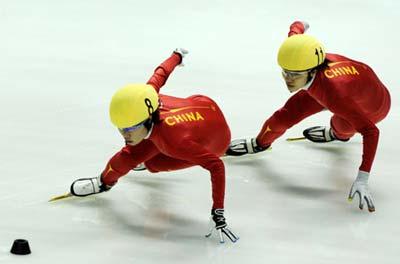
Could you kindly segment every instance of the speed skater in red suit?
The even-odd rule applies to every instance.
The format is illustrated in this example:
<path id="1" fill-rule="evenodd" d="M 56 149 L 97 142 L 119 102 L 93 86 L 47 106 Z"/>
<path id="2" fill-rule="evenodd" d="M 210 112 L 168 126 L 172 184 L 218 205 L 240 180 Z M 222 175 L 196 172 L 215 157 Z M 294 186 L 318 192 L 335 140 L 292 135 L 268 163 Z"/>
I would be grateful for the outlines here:
<path id="1" fill-rule="evenodd" d="M 266 120 L 257 137 L 233 140 L 226 154 L 233 156 L 238 156 L 255 153 L 266 150 L 279 137 L 288 129 L 313 114 L 326 110 L 332 112 L 329 127 L 321 126 L 312 127 L 303 131 L 304 137 L 312 142 L 321 143 L 336 141 L 347 142 L 355 133 L 361 133 L 363 140 L 362 161 L 355 180 L 351 187 L 348 198 L 350 202 L 358 193 L 359 201 L 359 208 L 363 209 L 366 202 L 369 212 L 375 212 L 375 206 L 369 189 L 368 180 L 378 145 L 379 135 L 379 128 L 375 125 L 386 117 L 390 109 L 391 101 L 389 91 L 369 66 L 361 62 L 340 55 L 327 53 L 320 41 L 314 37 L 304 34 L 309 27 L 308 23 L 297 21 L 291 24 L 287 39 L 282 44 L 278 53 L 278 63 L 282 69 L 282 75 L 290 92 L 295 94 L 291 96 L 285 104 Z"/>
<path id="2" fill-rule="evenodd" d="M 102 173 L 98 177 L 77 179 L 71 186 L 70 193 L 75 196 L 85 196 L 99 193 L 108 190 L 117 183 L 120 178 L 141 164 L 150 172 L 174 171 L 198 165 L 209 171 L 211 178 L 213 204 L 211 210 L 212 227 L 206 237 L 210 236 L 213 230 L 217 231 L 221 244 L 225 236 L 235 243 L 239 237 L 228 228 L 224 214 L 225 176 L 225 167 L 221 159 L 229 145 L 231 138 L 230 130 L 223 114 L 217 104 L 211 98 L 201 95 L 195 95 L 185 98 L 181 98 L 159 94 L 160 89 L 165 83 L 176 66 L 181 65 L 184 57 L 188 52 L 184 49 L 178 47 L 171 56 L 155 69 L 154 73 L 146 84 L 130 84 L 116 91 L 110 103 L 110 115 L 111 121 L 118 129 L 125 141 L 125 146 L 110 159 Z"/>

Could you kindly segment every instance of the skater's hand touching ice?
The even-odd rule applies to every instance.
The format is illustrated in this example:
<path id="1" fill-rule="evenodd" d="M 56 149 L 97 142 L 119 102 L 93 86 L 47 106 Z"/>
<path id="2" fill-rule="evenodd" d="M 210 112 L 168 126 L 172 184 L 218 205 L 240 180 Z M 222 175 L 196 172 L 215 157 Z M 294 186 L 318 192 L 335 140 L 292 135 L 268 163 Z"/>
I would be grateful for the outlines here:
<path id="1" fill-rule="evenodd" d="M 367 204 L 369 212 L 373 212 L 375 211 L 375 207 L 374 205 L 372 196 L 369 189 L 368 182 L 369 174 L 370 173 L 362 171 L 358 171 L 358 175 L 351 188 L 348 199 L 351 202 L 356 194 L 358 194 L 359 200 L 359 208 L 362 210 L 364 206 L 364 201 Z"/>
<path id="2" fill-rule="evenodd" d="M 220 242 L 220 243 L 224 243 L 225 241 L 224 236 L 228 237 L 234 243 L 240 238 L 230 230 L 227 226 L 226 220 L 224 216 L 224 209 L 218 209 L 212 209 L 211 213 L 211 217 L 210 224 L 211 225 L 210 230 L 206 237 L 210 237 L 211 236 L 213 231 L 216 230 L 219 236 Z"/>

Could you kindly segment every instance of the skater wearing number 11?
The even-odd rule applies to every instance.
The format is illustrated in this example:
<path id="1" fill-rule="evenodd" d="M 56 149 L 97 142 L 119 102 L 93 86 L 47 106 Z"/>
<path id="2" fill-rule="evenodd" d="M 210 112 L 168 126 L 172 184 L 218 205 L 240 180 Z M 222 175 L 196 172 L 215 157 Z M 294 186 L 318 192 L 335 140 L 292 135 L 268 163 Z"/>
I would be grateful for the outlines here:
<path id="1" fill-rule="evenodd" d="M 348 197 L 350 201 L 358 194 L 359 200 L 359 208 L 363 209 L 365 201 L 370 212 L 376 211 L 368 184 L 368 180 L 378 145 L 379 131 L 376 124 L 385 118 L 389 112 L 391 100 L 389 92 L 370 67 L 362 62 L 356 61 L 340 55 L 326 53 L 322 44 L 314 37 L 304 34 L 309 26 L 306 22 L 295 21 L 290 27 L 289 36 L 280 47 L 278 54 L 278 63 L 282 69 L 282 75 L 290 92 L 295 94 L 278 110 L 266 120 L 258 135 L 254 138 L 240 139 L 232 141 L 226 155 L 238 156 L 260 152 L 266 149 L 289 128 L 309 116 L 324 110 L 328 110 L 334 114 L 330 120 L 330 127 L 317 126 L 306 129 L 303 133 L 304 137 L 313 142 L 322 143 L 334 141 L 346 142 L 356 133 L 361 133 L 363 141 L 362 161 Z"/>

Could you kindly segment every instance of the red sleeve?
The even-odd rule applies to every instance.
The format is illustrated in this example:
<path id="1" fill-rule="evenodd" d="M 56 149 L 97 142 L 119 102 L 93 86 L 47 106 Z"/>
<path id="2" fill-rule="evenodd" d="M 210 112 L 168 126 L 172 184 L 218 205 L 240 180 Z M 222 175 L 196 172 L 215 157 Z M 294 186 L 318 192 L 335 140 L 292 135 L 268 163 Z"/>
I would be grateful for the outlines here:
<path id="1" fill-rule="evenodd" d="M 183 160 L 188 161 L 194 164 L 199 165 L 210 172 L 212 188 L 213 208 L 224 208 L 225 182 L 225 169 L 223 161 L 217 156 L 211 153 L 207 150 L 201 145 L 191 140 L 186 140 L 184 139 L 180 142 L 173 145 L 177 146 L 174 150 L 174 158 L 178 158 Z"/>
<path id="2" fill-rule="evenodd" d="M 164 84 L 165 84 L 169 76 L 175 68 L 176 66 L 180 64 L 182 59 L 180 55 L 174 52 L 171 56 L 162 63 L 155 69 L 154 73 L 148 81 L 149 82 L 146 83 L 152 85 L 156 90 L 158 94 L 160 89 Z"/>
<path id="3" fill-rule="evenodd" d="M 271 117 L 267 119 L 257 137 L 257 142 L 262 146 L 269 146 L 289 128 L 296 124 L 307 117 L 321 111 L 325 108 L 321 105 L 314 99 L 303 89 L 295 94 L 286 102 L 284 106 L 274 113 Z"/>
<path id="4" fill-rule="evenodd" d="M 379 130 L 373 122 L 369 120 L 363 112 L 358 106 L 351 98 L 346 97 L 342 98 L 335 98 L 333 106 L 329 106 L 329 108 L 334 114 L 339 116 L 351 123 L 354 128 L 362 135 L 363 139 L 363 147 L 362 162 L 359 169 L 366 172 L 370 172 L 375 156 L 378 144 L 379 138 Z"/>
<path id="5" fill-rule="evenodd" d="M 296 21 L 292 23 L 290 27 L 289 34 L 288 32 L 288 37 L 293 36 L 291 35 L 302 34 L 305 32 L 305 28 L 303 23 L 300 21 Z"/>
<path id="6" fill-rule="evenodd" d="M 159 153 L 158 149 L 155 146 L 150 140 L 145 140 L 135 146 L 131 146 L 127 145 L 118 152 L 110 159 L 102 173 L 102 180 L 104 184 L 112 186 L 118 181 L 118 179 L 126 174 L 131 170 L 141 163 L 153 157 Z"/>

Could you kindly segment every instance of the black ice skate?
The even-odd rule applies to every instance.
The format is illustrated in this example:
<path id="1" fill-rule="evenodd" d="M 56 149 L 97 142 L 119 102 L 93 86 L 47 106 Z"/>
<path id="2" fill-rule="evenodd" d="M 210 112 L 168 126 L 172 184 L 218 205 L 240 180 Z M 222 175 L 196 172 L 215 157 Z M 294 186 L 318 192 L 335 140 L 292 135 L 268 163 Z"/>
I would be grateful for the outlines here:
<path id="1" fill-rule="evenodd" d="M 263 147 L 259 146 L 257 143 L 256 138 L 252 138 L 248 139 L 241 139 L 233 140 L 230 144 L 228 149 L 225 154 L 227 156 L 241 156 L 247 154 L 252 154 L 256 153 L 261 152 L 269 148 L 269 146 Z"/>
<path id="2" fill-rule="evenodd" d="M 334 135 L 333 131 L 330 127 L 320 126 L 314 126 L 316 127 L 311 127 L 303 131 L 303 134 L 305 138 L 313 142 L 318 143 L 324 143 L 331 142 L 337 140 L 345 142 L 349 140 L 350 139 L 339 139 Z"/>

